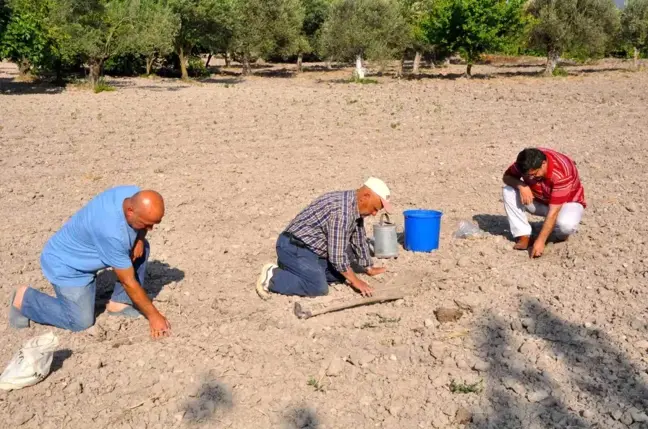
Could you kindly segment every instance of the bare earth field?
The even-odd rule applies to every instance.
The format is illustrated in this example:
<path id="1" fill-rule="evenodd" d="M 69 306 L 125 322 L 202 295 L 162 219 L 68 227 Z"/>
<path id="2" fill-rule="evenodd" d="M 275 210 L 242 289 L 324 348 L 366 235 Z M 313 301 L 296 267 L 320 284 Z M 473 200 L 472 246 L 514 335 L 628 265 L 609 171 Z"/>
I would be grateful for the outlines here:
<path id="1" fill-rule="evenodd" d="M 132 183 L 162 191 L 167 203 L 167 217 L 150 236 L 152 252 L 147 289 L 174 326 L 173 337 L 156 342 L 149 339 L 147 321 L 120 321 L 101 313 L 111 289 L 111 273 L 101 273 L 97 326 L 78 334 L 55 330 L 61 342 L 50 375 L 36 386 L 0 395 L 0 427 L 43 428 L 458 428 L 465 419 L 469 428 L 648 428 L 648 327 L 646 189 L 648 177 L 648 72 L 630 72 L 626 63 L 610 62 L 571 68 L 569 78 L 539 79 L 540 63 L 475 66 L 476 79 L 457 78 L 465 69 L 460 65 L 429 71 L 416 81 L 382 77 L 376 85 L 348 84 L 349 70 L 308 72 L 296 78 L 282 70 L 257 70 L 262 75 L 242 80 L 233 75 L 215 75 L 201 83 L 187 84 L 171 79 L 109 79 L 118 91 L 96 94 L 70 85 L 67 89 L 11 82 L 17 71 L 9 64 L 0 65 L 0 300 L 0 366 L 4 366 L 25 340 L 52 329 L 41 325 L 17 332 L 7 328 L 5 304 L 13 287 L 24 283 L 52 292 L 40 273 L 39 256 L 44 242 L 86 201 L 109 186 Z M 275 238 L 297 212 L 323 191 L 357 188 L 370 174 L 382 178 L 391 187 L 396 209 L 425 208 L 444 211 L 440 250 L 427 255 L 401 250 L 397 260 L 382 261 L 390 271 L 371 283 L 378 289 L 402 289 L 406 299 L 299 320 L 292 313 L 295 300 L 312 305 L 354 299 L 348 286 L 335 286 L 328 297 L 311 300 L 275 296 L 266 303 L 256 296 L 253 286 L 262 264 L 274 259 Z M 589 204 L 580 232 L 566 243 L 548 245 L 545 257 L 535 261 L 511 249 L 500 193 L 502 173 L 523 146 L 549 146 L 572 156 L 578 163 Z M 490 234 L 466 241 L 452 236 L 460 220 L 473 220 Z M 440 324 L 432 312 L 439 307 L 456 307 L 455 299 L 467 310 L 457 322 Z M 450 386 L 475 383 L 474 393 L 461 393 Z M 402 232 L 403 216 L 394 216 Z"/>

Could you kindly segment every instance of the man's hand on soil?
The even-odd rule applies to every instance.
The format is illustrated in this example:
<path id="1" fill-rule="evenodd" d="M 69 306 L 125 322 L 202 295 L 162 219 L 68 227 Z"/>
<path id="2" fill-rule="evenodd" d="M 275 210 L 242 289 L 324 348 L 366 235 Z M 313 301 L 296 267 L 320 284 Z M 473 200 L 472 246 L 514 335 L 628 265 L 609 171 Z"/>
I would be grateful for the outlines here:
<path id="1" fill-rule="evenodd" d="M 169 336 L 171 332 L 171 326 L 169 322 L 162 314 L 158 312 L 158 313 L 149 319 L 151 338 L 155 339 L 167 336 Z"/>
<path id="2" fill-rule="evenodd" d="M 534 243 L 530 252 L 530 258 L 537 258 L 542 256 L 544 251 L 545 245 L 545 243 L 541 240 L 536 239 Z"/>
<path id="3" fill-rule="evenodd" d="M 360 292 L 362 296 L 367 297 L 369 297 L 373 295 L 373 288 L 370 287 L 367 283 L 362 280 L 358 279 L 357 281 L 352 284 L 351 283 L 351 287 L 355 289 L 359 292 Z"/>
<path id="4" fill-rule="evenodd" d="M 366 274 L 373 277 L 386 272 L 386 267 L 370 267 L 366 269 Z"/>

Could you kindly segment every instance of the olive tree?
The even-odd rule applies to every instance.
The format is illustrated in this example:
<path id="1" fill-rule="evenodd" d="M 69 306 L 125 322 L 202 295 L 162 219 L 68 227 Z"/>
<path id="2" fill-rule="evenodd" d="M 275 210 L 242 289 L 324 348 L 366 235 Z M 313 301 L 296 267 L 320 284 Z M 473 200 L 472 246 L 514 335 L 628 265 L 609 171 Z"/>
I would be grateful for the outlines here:
<path id="1" fill-rule="evenodd" d="M 251 56 L 259 55 L 263 56 L 274 52 L 285 57 L 299 52 L 303 42 L 301 31 L 304 19 L 304 10 L 300 0 L 237 0 L 235 10 L 235 26 L 232 45 L 234 51 L 238 53 L 242 59 L 243 67 L 243 75 L 251 75 Z"/>
<path id="2" fill-rule="evenodd" d="M 333 59 L 343 61 L 355 61 L 354 76 L 359 79 L 364 79 L 365 75 L 364 60 L 382 60 L 395 58 L 402 53 L 407 43 L 408 29 L 397 0 L 341 0 L 333 4 L 329 16 L 322 29 L 321 48 L 322 53 Z"/>
<path id="3" fill-rule="evenodd" d="M 431 48 L 429 41 L 425 32 L 425 24 L 434 0 L 399 0 L 399 4 L 408 30 L 407 39 L 407 43 L 405 47 L 406 51 L 414 52 L 414 59 L 412 73 L 418 74 L 423 53 Z M 405 52 L 402 59 L 405 60 Z"/>
<path id="4" fill-rule="evenodd" d="M 49 16 L 56 3 L 51 0 L 10 0 L 4 4 L 5 10 L 5 31 L 0 34 L 0 58 L 8 59 L 18 65 L 20 76 L 25 77 L 35 70 L 40 73 L 47 71 L 60 62 L 60 55 L 57 38 Z"/>
<path id="5" fill-rule="evenodd" d="M 189 79 L 187 67 L 189 58 L 197 47 L 202 46 L 209 47 L 218 36 L 228 37 L 231 32 L 231 22 L 232 0 L 169 0 L 169 5 L 178 18 L 180 23 L 174 43 L 175 51 L 179 58 L 182 79 Z"/>
<path id="6" fill-rule="evenodd" d="M 621 18 L 622 36 L 623 40 L 632 46 L 633 50 L 634 67 L 638 69 L 638 59 L 641 50 L 648 50 L 648 0 L 628 0 L 626 5 L 621 14 Z"/>
<path id="7" fill-rule="evenodd" d="M 526 24 L 524 0 L 439 0 L 434 3 L 426 25 L 428 37 L 431 43 L 438 45 L 449 52 L 457 52 L 467 63 L 466 75 L 470 77 L 473 64 L 480 59 L 484 53 L 501 49 L 511 38 L 515 38 L 523 31 Z"/>
<path id="8" fill-rule="evenodd" d="M 180 19 L 164 1 L 158 0 L 141 0 L 136 25 L 136 30 L 137 36 L 133 48 L 135 52 L 144 56 L 146 60 L 146 74 L 150 75 L 153 63 L 158 56 L 162 57 L 174 51 L 174 41 L 180 25 Z"/>
<path id="9" fill-rule="evenodd" d="M 560 56 L 566 51 L 578 51 L 591 56 L 602 55 L 615 35 L 618 29 L 619 19 L 618 9 L 612 0 L 532 0 L 529 6 L 529 11 L 536 21 L 531 31 L 530 38 L 530 45 L 545 52 L 547 56 L 545 75 L 552 75 Z"/>
<path id="10" fill-rule="evenodd" d="M 96 87 L 99 81 L 105 61 L 110 57 L 121 54 L 131 52 L 137 38 L 137 23 L 139 7 L 139 2 L 135 0 L 60 0 L 57 4 L 57 9 L 52 11 L 55 24 L 62 34 L 61 50 L 68 56 L 77 56 L 88 65 L 90 83 Z"/>
<path id="11" fill-rule="evenodd" d="M 324 23 L 328 15 L 331 4 L 331 0 L 300 0 L 304 14 L 303 21 L 297 47 L 297 71 L 301 73 L 302 67 L 303 55 L 312 53 L 315 49 L 317 44 L 317 38 Z"/>

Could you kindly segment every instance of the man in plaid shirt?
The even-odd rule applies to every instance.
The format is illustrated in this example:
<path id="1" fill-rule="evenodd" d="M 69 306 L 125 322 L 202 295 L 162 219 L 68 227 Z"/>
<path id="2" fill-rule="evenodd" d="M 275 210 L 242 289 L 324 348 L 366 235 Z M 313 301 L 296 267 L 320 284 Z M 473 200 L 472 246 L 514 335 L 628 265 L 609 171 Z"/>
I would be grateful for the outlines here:
<path id="1" fill-rule="evenodd" d="M 277 241 L 278 266 L 274 264 L 265 264 L 257 282 L 256 291 L 263 300 L 269 298 L 269 292 L 287 295 L 312 296 L 327 295 L 329 283 L 346 282 L 364 296 L 371 296 L 372 288 L 357 276 L 351 267 L 349 249 L 358 264 L 365 269 L 366 274 L 373 276 L 383 273 L 386 268 L 373 266 L 367 243 L 363 219 L 370 215 L 375 216 L 382 208 L 389 212 L 391 207 L 388 201 L 390 192 L 387 186 L 379 179 L 373 177 L 368 179 L 362 187 L 356 190 L 331 192 L 320 196 L 293 219 Z"/>
<path id="2" fill-rule="evenodd" d="M 511 231 L 517 242 L 514 248 L 518 250 L 527 250 L 532 245 L 529 257 L 539 257 L 543 254 L 546 242 L 552 231 L 558 240 L 565 240 L 578 229 L 586 205 L 583 188 L 574 160 L 563 154 L 546 148 L 527 148 L 519 153 L 516 162 L 509 167 L 504 174 L 503 180 L 506 185 L 503 189 L 503 199 Z M 525 211 L 546 218 L 538 236 L 531 245 L 531 227 L 527 220 Z"/>

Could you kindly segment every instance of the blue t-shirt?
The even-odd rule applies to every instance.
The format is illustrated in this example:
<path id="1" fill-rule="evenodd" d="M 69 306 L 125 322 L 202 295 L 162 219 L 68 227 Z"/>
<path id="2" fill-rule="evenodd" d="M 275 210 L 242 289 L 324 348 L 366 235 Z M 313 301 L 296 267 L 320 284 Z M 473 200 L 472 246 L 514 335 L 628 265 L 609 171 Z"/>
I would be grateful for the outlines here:
<path id="1" fill-rule="evenodd" d="M 109 267 L 124 269 L 131 267 L 130 253 L 138 232 L 128 225 L 123 210 L 123 201 L 141 190 L 136 186 L 120 186 L 105 191 L 95 197 L 69 219 L 57 233 L 48 240 L 41 255 L 41 267 L 46 278 L 53 284 L 60 287 L 80 287 L 91 283 L 99 270 Z"/>

